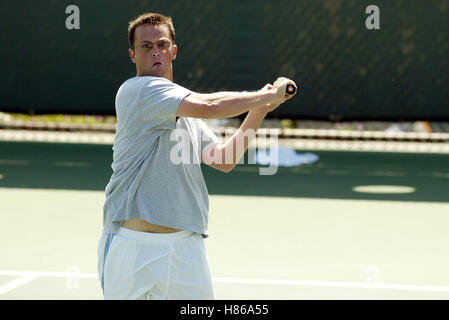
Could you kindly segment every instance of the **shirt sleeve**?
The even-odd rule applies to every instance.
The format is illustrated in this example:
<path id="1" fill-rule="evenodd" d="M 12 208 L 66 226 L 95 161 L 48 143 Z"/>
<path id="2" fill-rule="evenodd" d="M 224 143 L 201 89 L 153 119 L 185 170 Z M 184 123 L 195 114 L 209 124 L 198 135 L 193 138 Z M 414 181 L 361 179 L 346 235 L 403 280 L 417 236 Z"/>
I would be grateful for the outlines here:
<path id="1" fill-rule="evenodd" d="M 176 126 L 176 116 L 179 106 L 183 99 L 191 93 L 191 91 L 164 78 L 151 77 L 151 80 L 147 81 L 140 91 L 139 107 L 141 120 L 147 124 L 147 129 L 174 129 Z"/>
<path id="2" fill-rule="evenodd" d="M 221 142 L 220 140 L 204 122 L 200 119 L 196 119 L 198 129 L 199 133 L 199 141 L 198 145 L 200 146 L 200 155 L 209 150 L 217 144 Z"/>

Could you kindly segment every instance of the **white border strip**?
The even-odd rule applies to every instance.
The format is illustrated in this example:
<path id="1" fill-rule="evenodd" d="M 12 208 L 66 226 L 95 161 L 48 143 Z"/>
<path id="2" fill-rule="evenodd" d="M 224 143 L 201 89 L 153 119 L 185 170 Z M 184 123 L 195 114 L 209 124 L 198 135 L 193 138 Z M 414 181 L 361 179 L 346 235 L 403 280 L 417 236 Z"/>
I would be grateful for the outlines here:
<path id="1" fill-rule="evenodd" d="M 299 149 L 329 151 L 352 151 L 375 152 L 391 152 L 414 153 L 426 153 L 449 154 L 449 143 L 445 142 L 418 142 L 396 141 L 368 141 L 358 140 L 354 141 L 348 140 L 321 140 L 294 138 L 281 138 L 279 141 L 279 146 L 290 148 Z M 92 132 L 58 132 L 48 131 L 16 130 L 0 129 L 0 141 L 31 142 L 41 142 L 85 144 L 99 144 L 112 145 L 116 135 L 112 133 Z M 264 139 L 259 137 L 251 141 L 250 148 L 270 148 L 270 139 Z M 231 135 L 228 132 L 225 136 L 221 136 L 222 142 Z"/>
<path id="2" fill-rule="evenodd" d="M 212 279 L 214 283 L 231 284 L 275 285 L 288 286 L 303 286 L 322 287 L 345 288 L 371 289 L 392 290 L 435 292 L 449 292 L 449 287 L 443 286 L 408 285 L 387 284 L 373 283 L 346 282 L 326 281 L 289 280 L 237 278 L 227 278 L 215 277 Z M 0 276 L 19 276 L 22 277 L 10 282 L 0 288 L 0 295 L 5 293 L 40 277 L 72 278 L 81 278 L 98 279 L 98 275 L 94 273 L 60 272 L 23 271 L 0 270 Z"/>
<path id="3" fill-rule="evenodd" d="M 10 130 L 0 129 L 0 141 L 32 142 L 41 142 L 64 143 L 73 143 L 77 144 L 81 143 L 92 144 L 101 144 L 112 145 L 114 142 L 115 134 L 108 133 L 82 132 L 62 132 L 44 131 L 22 130 Z"/>

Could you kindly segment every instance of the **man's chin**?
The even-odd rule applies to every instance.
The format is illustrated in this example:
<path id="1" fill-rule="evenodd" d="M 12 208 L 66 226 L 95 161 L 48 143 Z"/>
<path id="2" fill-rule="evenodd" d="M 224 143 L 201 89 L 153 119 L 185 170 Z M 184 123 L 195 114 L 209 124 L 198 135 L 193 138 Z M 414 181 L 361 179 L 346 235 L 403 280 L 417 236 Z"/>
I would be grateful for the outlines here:
<path id="1" fill-rule="evenodd" d="M 137 71 L 137 76 L 150 76 L 166 78 L 166 79 L 170 80 L 171 70 L 170 68 L 165 68 L 161 65 L 156 65 L 151 67 L 143 69 L 138 68 Z"/>

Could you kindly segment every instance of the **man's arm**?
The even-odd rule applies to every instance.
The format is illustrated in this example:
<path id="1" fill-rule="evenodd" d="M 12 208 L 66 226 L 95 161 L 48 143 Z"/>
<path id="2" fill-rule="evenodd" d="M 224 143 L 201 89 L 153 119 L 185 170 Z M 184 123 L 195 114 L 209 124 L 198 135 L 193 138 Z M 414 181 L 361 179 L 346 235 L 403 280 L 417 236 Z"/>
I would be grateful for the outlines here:
<path id="1" fill-rule="evenodd" d="M 237 164 L 246 151 L 251 141 L 255 136 L 257 130 L 268 113 L 277 108 L 280 104 L 268 104 L 258 108 L 250 110 L 237 132 L 223 144 L 217 144 L 210 150 L 205 152 L 202 156 L 202 162 L 211 166 L 214 168 L 223 172 L 230 172 Z M 267 85 L 261 90 L 270 90 L 273 86 Z"/>
<path id="2" fill-rule="evenodd" d="M 177 112 L 177 116 L 210 119 L 229 118 L 237 116 L 252 109 L 268 104 L 276 98 L 276 91 L 267 92 L 220 92 L 213 94 L 202 94 L 194 93 L 184 98 L 179 107 Z"/>
<path id="3" fill-rule="evenodd" d="M 258 129 L 266 115 L 264 112 L 254 109 L 249 112 L 242 124 L 235 134 L 223 144 L 218 144 L 208 151 L 205 152 L 202 156 L 202 162 L 214 168 L 223 172 L 230 172 L 237 164 L 246 151 L 251 141 L 255 137 L 257 129 Z"/>
<path id="4" fill-rule="evenodd" d="M 202 94 L 194 93 L 184 98 L 179 107 L 176 116 L 209 119 L 227 118 L 235 117 L 245 112 L 270 104 L 279 104 L 292 97 L 285 95 L 287 83 L 295 83 L 286 78 L 278 78 L 274 85 L 269 89 L 260 90 L 256 92 L 221 92 L 209 94 Z"/>

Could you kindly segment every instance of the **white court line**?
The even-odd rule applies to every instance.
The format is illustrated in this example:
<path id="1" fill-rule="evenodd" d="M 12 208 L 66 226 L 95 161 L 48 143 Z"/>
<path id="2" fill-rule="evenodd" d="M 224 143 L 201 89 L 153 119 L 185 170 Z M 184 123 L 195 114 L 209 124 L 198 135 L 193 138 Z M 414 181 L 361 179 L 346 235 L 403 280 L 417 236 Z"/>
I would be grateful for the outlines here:
<path id="1" fill-rule="evenodd" d="M 22 271 L 4 270 L 0 270 L 0 275 L 11 276 L 37 275 L 39 277 L 46 277 L 69 278 L 98 278 L 98 274 L 94 273 L 90 273 L 68 272 L 56 272 L 34 271 Z"/>
<path id="2" fill-rule="evenodd" d="M 347 288 L 377 289 L 403 290 L 406 291 L 426 291 L 449 292 L 449 287 L 439 286 L 410 285 L 399 285 L 391 284 L 369 283 L 347 282 L 320 281 L 292 280 L 257 279 L 233 278 L 212 278 L 215 283 L 244 284 L 253 284 L 274 285 L 297 286 L 307 286 L 324 287 Z"/>
<path id="3" fill-rule="evenodd" d="M 212 279 L 214 283 L 237 284 L 277 285 L 288 286 L 306 286 L 323 287 L 346 288 L 375 289 L 401 290 L 406 291 L 447 292 L 449 292 L 449 287 L 443 286 L 408 285 L 372 283 L 350 282 L 322 281 L 292 280 L 262 279 L 238 278 L 219 278 L 215 277 Z M 98 279 L 98 274 L 94 273 L 60 272 L 23 271 L 0 270 L 0 275 L 13 276 L 22 276 L 22 278 L 13 281 L 4 286 L 0 287 L 0 295 L 4 293 L 2 290 L 12 287 L 8 291 L 39 277 L 75 278 L 83 278 Z"/>
<path id="4" fill-rule="evenodd" d="M 23 276 L 8 283 L 0 287 L 0 295 L 1 295 L 10 291 L 31 281 L 39 277 L 39 275 L 30 273 L 30 274 L 23 275 Z"/>

